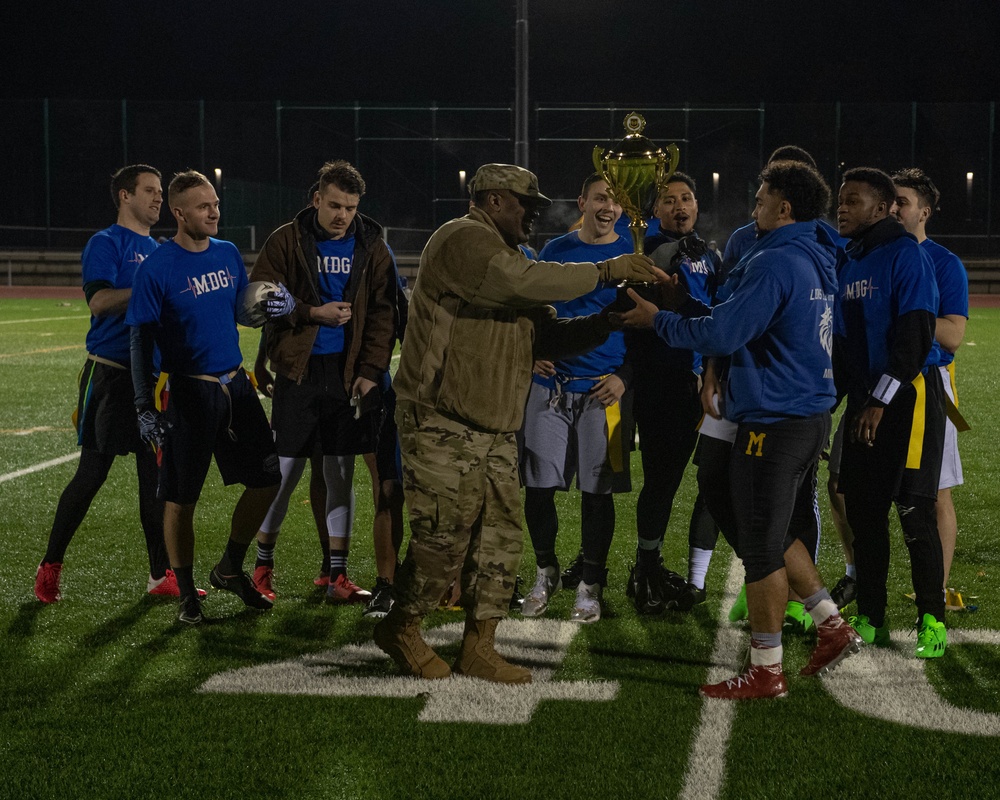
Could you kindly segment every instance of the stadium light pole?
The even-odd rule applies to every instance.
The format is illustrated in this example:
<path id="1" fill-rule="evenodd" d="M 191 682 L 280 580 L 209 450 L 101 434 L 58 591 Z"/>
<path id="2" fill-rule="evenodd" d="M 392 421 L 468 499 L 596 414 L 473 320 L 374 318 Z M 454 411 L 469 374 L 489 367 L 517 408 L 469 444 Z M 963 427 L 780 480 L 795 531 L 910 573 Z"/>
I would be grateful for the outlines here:
<path id="1" fill-rule="evenodd" d="M 515 110 L 515 143 L 514 160 L 516 164 L 525 168 L 529 168 L 528 144 L 528 0 L 517 0 L 516 39 L 516 67 Z"/>
<path id="2" fill-rule="evenodd" d="M 224 197 L 222 177 L 222 169 L 218 167 L 214 169 L 214 173 L 216 188 L 220 201 L 220 225 L 221 223 L 221 210 L 224 206 Z"/>
<path id="3" fill-rule="evenodd" d="M 973 185 L 974 173 L 970 171 L 966 173 L 967 195 L 968 221 L 973 218 Z"/>

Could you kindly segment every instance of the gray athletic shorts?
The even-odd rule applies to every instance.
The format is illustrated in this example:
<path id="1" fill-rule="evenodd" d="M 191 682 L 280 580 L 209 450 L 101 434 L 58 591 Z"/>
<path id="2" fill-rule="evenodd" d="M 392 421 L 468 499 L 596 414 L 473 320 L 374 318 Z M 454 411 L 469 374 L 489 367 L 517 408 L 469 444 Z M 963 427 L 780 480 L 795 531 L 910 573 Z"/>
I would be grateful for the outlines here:
<path id="1" fill-rule="evenodd" d="M 606 409 L 591 394 L 550 390 L 532 381 L 525 412 L 525 421 L 521 436 L 520 463 L 523 484 L 528 487 L 570 489 L 575 474 L 578 489 L 593 494 L 631 492 L 629 460 L 633 433 L 631 414 L 619 411 L 622 407 L 628 408 L 628 392 L 621 403 Z M 614 423 L 616 412 L 620 421 Z"/>

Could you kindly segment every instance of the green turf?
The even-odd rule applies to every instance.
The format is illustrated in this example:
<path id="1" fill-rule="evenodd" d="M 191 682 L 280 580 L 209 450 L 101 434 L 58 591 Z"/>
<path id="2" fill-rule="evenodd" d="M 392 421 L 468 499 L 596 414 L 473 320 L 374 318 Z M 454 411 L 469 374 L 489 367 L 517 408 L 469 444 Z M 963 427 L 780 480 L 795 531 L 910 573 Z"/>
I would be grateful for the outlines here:
<path id="1" fill-rule="evenodd" d="M 211 593 L 205 607 L 212 622 L 194 630 L 175 625 L 175 605 L 144 595 L 147 566 L 136 512 L 134 468 L 120 458 L 67 553 L 62 602 L 47 608 L 34 601 L 31 586 L 59 495 L 76 468 L 73 461 L 0 483 L 4 556 L 0 561 L 0 798 L 488 798 L 674 797 L 680 793 L 703 706 L 695 691 L 710 666 L 729 560 L 721 545 L 709 573 L 709 600 L 691 614 L 639 619 L 621 590 L 634 552 L 634 494 L 618 498 L 618 533 L 611 557 L 605 619 L 578 631 L 553 681 L 616 681 L 619 695 L 611 702 L 542 701 L 527 725 L 418 722 L 427 698 L 198 694 L 202 682 L 225 670 L 263 665 L 370 641 L 371 625 L 356 607 L 329 607 L 311 582 L 319 566 L 319 550 L 303 484 L 293 500 L 277 551 L 277 605 L 269 614 L 247 611 L 233 596 Z M 785 641 L 791 693 L 786 701 L 739 706 L 728 741 L 721 795 L 726 798 L 837 797 L 863 791 L 868 797 L 996 797 L 1000 746 L 997 737 L 947 733 L 873 719 L 838 703 L 820 681 L 794 676 L 809 656 L 809 640 Z M 0 304 L 0 477 L 76 451 L 70 420 L 88 320 L 83 301 L 4 300 Z M 961 528 L 951 582 L 981 610 L 947 617 L 951 630 L 1000 631 L 996 599 L 1000 502 L 992 440 L 1000 423 L 996 410 L 1000 311 L 974 309 L 959 360 L 960 401 L 974 429 L 960 438 L 967 485 L 954 491 Z M 968 711 L 1000 716 L 1000 662 L 997 645 L 971 644 L 951 647 L 943 660 L 922 665 L 930 682 L 949 704 Z M 240 490 L 223 487 L 213 469 L 198 509 L 196 575 L 202 585 L 227 536 L 228 518 Z M 351 575 L 366 586 L 374 581 L 369 479 L 359 462 L 356 533 L 351 556 Z M 889 620 L 895 631 L 909 629 L 916 615 L 908 600 L 908 560 L 895 522 Z M 668 565 L 685 572 L 687 521 L 695 488 L 691 471 L 678 495 L 665 553 Z M 560 556 L 567 562 L 576 550 L 580 500 L 572 494 L 560 498 Z M 827 518 L 819 564 L 830 585 L 841 575 L 842 559 Z M 397 674 L 387 660 L 344 673 L 389 678 Z M 573 601 L 570 592 L 557 594 L 548 618 L 566 620 Z M 258 334 L 244 331 L 244 350 L 251 364 Z M 441 611 L 428 618 L 430 628 L 461 619 Z M 520 572 L 529 586 L 535 568 L 529 550 Z M 642 482 L 636 458 L 632 464 L 636 487 Z"/>

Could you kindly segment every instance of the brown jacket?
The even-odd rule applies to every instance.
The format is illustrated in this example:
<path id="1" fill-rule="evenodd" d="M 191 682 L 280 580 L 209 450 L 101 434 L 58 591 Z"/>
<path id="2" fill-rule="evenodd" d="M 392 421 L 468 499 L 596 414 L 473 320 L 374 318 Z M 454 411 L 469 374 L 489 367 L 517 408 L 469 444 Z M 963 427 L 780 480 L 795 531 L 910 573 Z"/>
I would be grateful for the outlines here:
<path id="1" fill-rule="evenodd" d="M 322 304 L 318 286 L 316 238 L 318 231 L 315 208 L 307 207 L 297 214 L 294 220 L 280 227 L 269 236 L 252 269 L 250 279 L 283 283 L 297 301 L 293 314 L 269 322 L 265 325 L 266 351 L 275 372 L 298 382 L 307 375 L 309 357 L 320 327 L 309 319 L 309 310 Z M 344 389 L 349 392 L 356 377 L 361 376 L 377 383 L 389 366 L 396 335 L 396 269 L 389 250 L 381 238 L 381 228 L 374 220 L 358 213 L 351 229 L 355 239 L 354 259 L 345 297 L 351 304 L 352 317 L 345 330 Z"/>
<path id="2" fill-rule="evenodd" d="M 407 331 L 393 385 L 398 397 L 466 422 L 482 431 L 509 432 L 520 429 L 535 358 L 555 359 L 590 349 L 605 340 L 611 328 L 599 315 L 557 320 L 554 308 L 544 304 L 573 299 L 594 289 L 599 275 L 593 264 L 534 262 L 506 244 L 490 217 L 475 207 L 465 217 L 448 222 L 433 234 L 421 255 L 419 271 L 410 300 Z"/>

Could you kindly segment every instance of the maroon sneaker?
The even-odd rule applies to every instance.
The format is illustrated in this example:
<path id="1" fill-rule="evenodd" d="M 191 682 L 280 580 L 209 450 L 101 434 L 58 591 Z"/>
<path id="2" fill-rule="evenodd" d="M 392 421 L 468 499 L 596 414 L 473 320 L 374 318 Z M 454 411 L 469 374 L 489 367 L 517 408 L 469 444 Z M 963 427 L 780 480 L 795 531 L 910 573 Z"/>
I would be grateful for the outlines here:
<path id="1" fill-rule="evenodd" d="M 742 674 L 716 684 L 703 685 L 698 692 L 702 697 L 718 699 L 737 700 L 765 699 L 786 697 L 788 693 L 787 683 L 780 665 L 769 666 L 751 665 Z"/>
<path id="2" fill-rule="evenodd" d="M 806 666 L 800 672 L 801 676 L 823 675 L 831 671 L 843 660 L 849 656 L 860 651 L 863 640 L 857 633 L 838 613 L 830 617 L 817 627 L 817 643 Z"/>
<path id="3" fill-rule="evenodd" d="M 34 592 L 39 601 L 46 604 L 50 604 L 61 600 L 60 583 L 61 570 L 63 565 L 60 561 L 50 563 L 41 563 L 36 572 Z"/>

